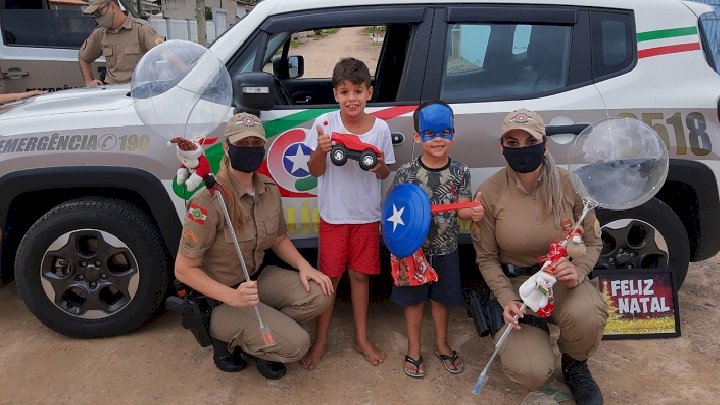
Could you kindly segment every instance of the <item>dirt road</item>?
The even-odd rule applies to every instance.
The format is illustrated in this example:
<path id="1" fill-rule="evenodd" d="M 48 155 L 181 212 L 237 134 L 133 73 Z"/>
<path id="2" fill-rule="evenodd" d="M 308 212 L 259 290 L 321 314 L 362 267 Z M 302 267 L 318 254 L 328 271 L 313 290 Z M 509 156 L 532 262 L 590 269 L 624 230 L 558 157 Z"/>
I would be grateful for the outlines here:
<path id="1" fill-rule="evenodd" d="M 210 348 L 199 348 L 189 332 L 181 328 L 179 317 L 173 313 L 162 314 L 137 332 L 121 337 L 92 340 L 70 339 L 52 332 L 35 319 L 19 299 L 13 283 L 0 290 L 0 404 L 78 404 L 111 402 L 116 404 L 161 403 L 264 403 L 392 404 L 399 403 L 430 404 L 442 402 L 520 404 L 528 393 L 514 386 L 503 375 L 497 363 L 491 368 L 490 381 L 480 397 L 471 396 L 470 389 L 492 351 L 491 339 L 477 337 L 471 320 L 461 308 L 451 313 L 451 345 L 466 358 L 466 371 L 459 375 L 449 375 L 432 355 L 432 325 L 429 318 L 425 319 L 423 337 L 428 373 L 424 380 L 411 380 L 402 373 L 402 358 L 405 348 L 402 314 L 398 307 L 390 303 L 372 304 L 369 317 L 372 336 L 388 354 L 388 361 L 377 367 L 371 366 L 351 349 L 352 322 L 350 304 L 340 304 L 333 320 L 329 353 L 316 371 L 306 371 L 297 364 L 290 364 L 287 376 L 278 381 L 266 381 L 252 367 L 239 373 L 223 373 L 213 367 Z M 682 337 L 669 339 L 605 341 L 589 365 L 601 386 L 607 404 L 716 404 L 720 395 L 717 379 L 720 374 L 720 318 L 717 299 L 720 295 L 720 256 L 691 266 L 690 273 L 679 295 L 682 324 Z M 558 370 L 555 380 L 563 381 Z"/>
<path id="2" fill-rule="evenodd" d="M 372 75 L 374 75 L 378 60 L 381 44 L 373 40 L 370 36 L 363 33 L 360 27 L 342 28 L 337 33 L 321 38 L 309 39 L 302 45 L 291 50 L 291 54 L 304 56 L 305 64 L 305 78 L 331 78 L 334 66 L 341 57 L 355 57 L 366 63 Z"/>

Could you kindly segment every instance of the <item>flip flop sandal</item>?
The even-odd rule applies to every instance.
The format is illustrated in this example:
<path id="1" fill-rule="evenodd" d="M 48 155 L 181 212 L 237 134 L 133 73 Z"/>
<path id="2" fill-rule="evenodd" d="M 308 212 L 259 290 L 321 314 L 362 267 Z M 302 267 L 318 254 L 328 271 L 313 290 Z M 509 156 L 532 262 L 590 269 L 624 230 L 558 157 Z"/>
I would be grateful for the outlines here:
<path id="1" fill-rule="evenodd" d="M 422 355 L 416 360 L 407 355 L 406 354 L 404 359 L 406 363 L 409 363 L 415 366 L 415 372 L 411 371 L 404 367 L 405 374 L 413 378 L 419 379 L 425 377 L 425 372 L 420 370 L 420 366 L 423 362 L 423 358 Z"/>
<path id="2" fill-rule="evenodd" d="M 447 371 L 453 374 L 458 374 L 464 371 L 464 364 L 462 364 L 458 367 L 453 367 L 459 356 L 456 351 L 452 351 L 452 355 L 447 355 L 441 354 L 435 350 L 435 355 L 440 359 L 443 365 Z M 451 362 L 449 367 L 448 362 Z"/>

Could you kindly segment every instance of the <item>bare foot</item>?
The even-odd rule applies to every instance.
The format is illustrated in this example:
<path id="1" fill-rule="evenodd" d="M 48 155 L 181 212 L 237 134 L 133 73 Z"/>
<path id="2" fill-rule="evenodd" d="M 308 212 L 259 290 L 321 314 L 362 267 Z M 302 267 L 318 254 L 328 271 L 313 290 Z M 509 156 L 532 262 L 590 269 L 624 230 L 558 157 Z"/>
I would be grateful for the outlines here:
<path id="1" fill-rule="evenodd" d="M 327 344 L 319 344 L 316 342 L 308 351 L 306 355 L 300 361 L 301 365 L 305 368 L 311 370 L 315 368 L 319 364 L 320 360 L 327 351 Z"/>
<path id="2" fill-rule="evenodd" d="M 353 349 L 360 353 L 364 355 L 365 359 L 372 365 L 376 366 L 384 362 L 386 356 L 384 352 L 376 346 L 368 339 L 360 340 L 356 339 L 354 344 Z"/>

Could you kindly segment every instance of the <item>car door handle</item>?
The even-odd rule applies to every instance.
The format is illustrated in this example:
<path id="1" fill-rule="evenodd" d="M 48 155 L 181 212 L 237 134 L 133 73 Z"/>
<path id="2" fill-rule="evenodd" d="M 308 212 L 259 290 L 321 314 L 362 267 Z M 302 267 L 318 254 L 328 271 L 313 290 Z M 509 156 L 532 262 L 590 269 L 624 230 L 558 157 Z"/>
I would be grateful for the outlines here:
<path id="1" fill-rule="evenodd" d="M 308 95 L 304 95 L 304 98 L 302 94 L 294 94 L 292 95 L 293 103 L 301 105 L 305 104 L 309 104 L 312 99 L 312 97 Z"/>
<path id="2" fill-rule="evenodd" d="M 591 124 L 587 123 L 575 123 L 577 124 L 559 125 L 547 125 L 545 128 L 546 135 L 550 136 L 562 134 L 571 134 L 578 135 Z"/>
<path id="3" fill-rule="evenodd" d="M 10 67 L 5 74 L 4 77 L 8 79 L 13 80 L 19 79 L 25 76 L 29 76 L 29 72 L 25 72 L 20 69 L 21 68 L 15 67 Z"/>
<path id="4" fill-rule="evenodd" d="M 393 145 L 399 145 L 403 143 L 405 139 L 405 135 L 402 133 L 396 132 L 392 132 L 391 135 L 391 140 Z"/>

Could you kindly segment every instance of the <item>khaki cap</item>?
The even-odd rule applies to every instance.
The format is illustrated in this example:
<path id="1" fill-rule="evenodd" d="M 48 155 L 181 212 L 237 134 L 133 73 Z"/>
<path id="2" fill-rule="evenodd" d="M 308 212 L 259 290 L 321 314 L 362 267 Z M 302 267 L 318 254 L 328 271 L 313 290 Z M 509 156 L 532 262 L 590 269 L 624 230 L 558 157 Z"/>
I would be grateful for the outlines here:
<path id="1" fill-rule="evenodd" d="M 240 113 L 233 116 L 227 124 L 225 131 L 225 135 L 229 142 L 234 143 L 242 139 L 253 136 L 261 138 L 262 140 L 266 142 L 265 132 L 262 123 L 258 117 L 252 114 L 246 113 Z"/>
<path id="2" fill-rule="evenodd" d="M 545 134 L 545 125 L 541 116 L 536 112 L 525 109 L 518 109 L 508 114 L 504 119 L 501 129 L 501 138 L 507 133 L 513 130 L 521 130 L 527 132 L 539 141 L 542 141 Z"/>
<path id="3" fill-rule="evenodd" d="M 105 6 L 107 4 L 112 0 L 88 0 L 89 5 L 81 11 L 85 14 L 90 14 L 94 12 L 98 9 Z"/>

